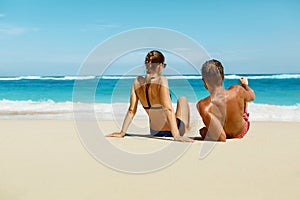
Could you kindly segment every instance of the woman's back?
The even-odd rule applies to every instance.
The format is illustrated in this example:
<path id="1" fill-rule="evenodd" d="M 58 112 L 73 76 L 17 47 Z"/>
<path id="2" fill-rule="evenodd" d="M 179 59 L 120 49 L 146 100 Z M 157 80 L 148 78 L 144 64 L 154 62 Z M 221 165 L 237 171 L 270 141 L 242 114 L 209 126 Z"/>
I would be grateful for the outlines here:
<path id="1" fill-rule="evenodd" d="M 161 78 L 163 77 L 155 77 L 151 78 L 149 82 L 147 83 L 145 78 L 140 76 L 136 78 L 134 86 L 136 88 L 134 88 L 139 99 L 142 105 L 145 109 L 146 111 L 150 109 L 161 108 L 162 104 L 160 96 L 161 92 L 160 93 L 161 85 Z"/>
<path id="2" fill-rule="evenodd" d="M 172 108 L 172 104 L 170 98 L 168 90 L 167 81 L 166 77 L 160 76 L 156 76 L 149 79 L 149 81 L 146 81 L 146 78 L 140 76 L 136 78 L 134 85 L 134 89 L 138 98 L 148 115 L 149 116 L 150 126 L 151 127 L 156 130 L 170 130 L 170 127 L 167 121 L 164 110 Z"/>

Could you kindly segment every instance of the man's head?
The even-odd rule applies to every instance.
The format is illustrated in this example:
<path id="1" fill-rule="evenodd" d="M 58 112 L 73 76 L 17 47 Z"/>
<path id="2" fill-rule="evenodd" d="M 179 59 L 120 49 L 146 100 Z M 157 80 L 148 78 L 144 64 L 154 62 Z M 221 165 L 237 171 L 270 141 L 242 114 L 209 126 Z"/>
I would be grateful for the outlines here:
<path id="1" fill-rule="evenodd" d="M 212 60 L 207 61 L 203 64 L 202 69 L 202 78 L 207 87 L 208 86 L 212 88 L 214 88 L 222 85 L 224 78 L 224 70 L 222 64 L 217 60 L 212 59 Z"/>

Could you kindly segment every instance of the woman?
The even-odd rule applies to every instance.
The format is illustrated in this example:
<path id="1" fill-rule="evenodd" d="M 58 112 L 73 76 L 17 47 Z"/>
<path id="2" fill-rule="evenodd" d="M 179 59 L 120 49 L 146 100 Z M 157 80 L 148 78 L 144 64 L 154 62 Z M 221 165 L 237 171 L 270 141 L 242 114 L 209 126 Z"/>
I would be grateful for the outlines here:
<path id="1" fill-rule="evenodd" d="M 138 100 L 139 100 L 147 113 L 149 117 L 150 129 L 151 135 L 163 137 L 173 137 L 176 141 L 189 142 L 193 141 L 193 140 L 182 135 L 189 126 L 190 111 L 188 103 L 185 97 L 181 97 L 178 99 L 176 112 L 173 111 L 168 85 L 168 81 L 166 77 L 161 76 L 162 71 L 167 66 L 164 63 L 165 58 L 161 52 L 155 50 L 148 53 L 145 59 L 146 73 L 145 77 L 138 76 L 134 81 L 132 85 L 131 92 L 130 104 L 120 132 L 116 132 L 108 135 L 110 137 L 124 137 L 129 126 L 137 110 Z"/>

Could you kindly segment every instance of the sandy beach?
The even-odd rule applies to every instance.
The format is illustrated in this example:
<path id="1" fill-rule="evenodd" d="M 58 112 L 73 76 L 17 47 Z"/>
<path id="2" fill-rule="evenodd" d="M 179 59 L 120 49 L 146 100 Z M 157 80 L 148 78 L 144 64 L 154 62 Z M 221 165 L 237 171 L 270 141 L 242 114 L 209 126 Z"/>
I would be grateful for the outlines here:
<path id="1" fill-rule="evenodd" d="M 206 141 L 197 141 L 193 143 L 183 156 L 170 166 L 152 173 L 142 174 L 131 174 L 119 172 L 101 164 L 90 155 L 80 142 L 74 121 L 70 120 L 1 120 L 0 125 L 0 155 L 1 159 L 0 172 L 0 199 L 9 200 L 62 199 L 149 199 L 282 199 L 300 199 L 300 186 L 300 137 L 299 133 L 300 123 L 294 122 L 253 122 L 249 133 L 243 140 L 229 140 L 225 143 L 218 143 L 210 154 L 204 159 L 199 159 L 199 153 L 202 146 Z M 173 142 L 171 141 L 139 137 L 125 137 L 124 139 L 108 138 L 114 145 L 134 151 L 155 149 Z M 105 121 L 107 129 L 113 131 L 112 121 Z"/>
<path id="2" fill-rule="evenodd" d="M 300 65 L 298 61 L 300 53 L 300 0 L 288 1 L 153 1 L 0 1 L 0 200 L 284 200 L 300 200 Z M 203 140 L 198 132 L 205 120 L 210 128 L 220 128 L 217 122 L 212 126 L 214 118 L 225 124 L 226 132 L 234 133 L 234 128 L 239 129 L 241 114 L 252 125 L 243 139 L 229 139 L 225 142 Z M 179 131 L 187 127 L 186 136 L 196 140 L 191 143 L 176 142 L 173 137 L 154 137 L 150 135 L 150 124 L 153 129 L 172 132 L 176 139 L 191 141 L 187 138 L 176 138 L 174 112 Z M 112 134 L 122 130 L 127 133 L 123 139 L 123 134 Z M 226 140 L 225 135 L 220 132 L 219 140 Z M 109 134 L 116 137 L 104 137 Z"/>

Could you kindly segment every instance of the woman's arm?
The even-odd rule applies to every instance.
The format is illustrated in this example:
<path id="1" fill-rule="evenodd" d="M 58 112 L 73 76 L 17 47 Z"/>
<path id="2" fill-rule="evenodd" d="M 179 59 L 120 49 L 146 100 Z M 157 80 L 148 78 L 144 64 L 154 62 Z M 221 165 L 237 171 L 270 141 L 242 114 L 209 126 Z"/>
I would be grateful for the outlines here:
<path id="1" fill-rule="evenodd" d="M 135 82 L 134 82 L 131 89 L 130 102 L 130 104 L 127 112 L 123 122 L 122 128 L 120 132 L 115 132 L 108 135 L 106 136 L 109 137 L 124 137 L 128 129 L 128 128 L 132 121 L 136 113 L 137 109 L 138 102 L 138 98 L 135 91 Z"/>
<path id="2" fill-rule="evenodd" d="M 138 98 L 135 91 L 134 86 L 134 84 L 133 83 L 131 90 L 130 102 L 130 106 L 129 107 L 126 115 L 124 120 L 121 132 L 125 134 L 127 132 L 128 128 L 132 121 L 136 113 L 137 109 L 138 102 Z"/>

